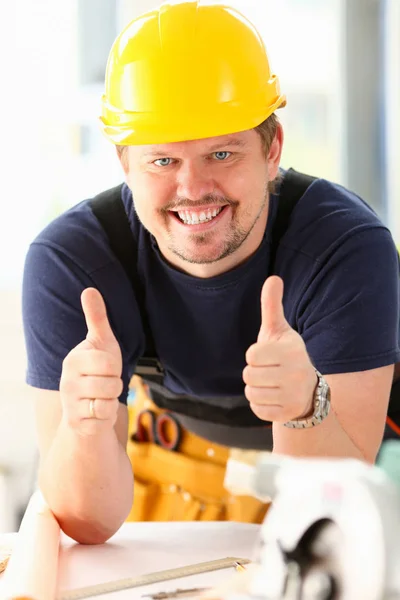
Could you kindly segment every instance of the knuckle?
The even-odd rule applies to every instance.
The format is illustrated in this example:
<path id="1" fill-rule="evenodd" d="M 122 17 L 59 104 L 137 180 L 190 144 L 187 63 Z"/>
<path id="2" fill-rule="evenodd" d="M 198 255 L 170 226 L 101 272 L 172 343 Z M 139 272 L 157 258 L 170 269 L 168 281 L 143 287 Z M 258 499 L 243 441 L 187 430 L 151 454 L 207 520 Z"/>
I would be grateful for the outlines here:
<path id="1" fill-rule="evenodd" d="M 117 398 L 122 394 L 124 386 L 123 382 L 121 378 L 119 378 L 117 384 L 117 391 L 116 396 Z"/>
<path id="2" fill-rule="evenodd" d="M 274 422 L 283 422 L 287 420 L 284 416 L 284 412 L 282 408 L 278 406 L 272 406 L 256 404 L 251 404 L 251 408 L 255 415 L 260 419 L 265 421 Z"/>
<path id="3" fill-rule="evenodd" d="M 246 361 L 248 365 L 256 364 L 255 363 L 257 353 L 256 351 L 257 349 L 255 344 L 251 346 L 250 347 L 246 353 Z"/>
<path id="4" fill-rule="evenodd" d="M 105 381 L 104 383 L 100 384 L 96 394 L 95 393 L 96 397 L 107 399 L 114 399 L 119 397 L 122 392 L 123 387 L 122 380 L 116 377 L 112 377 Z"/>
<path id="5" fill-rule="evenodd" d="M 242 375 L 243 380 L 247 385 L 249 382 L 250 377 L 249 370 L 250 372 L 250 368 L 247 364 L 246 366 L 243 370 Z"/>
<path id="6" fill-rule="evenodd" d="M 62 372 L 67 371 L 74 367 L 75 363 L 74 352 L 74 350 L 71 350 L 65 357 L 62 362 Z"/>
<path id="7" fill-rule="evenodd" d="M 115 358 L 111 355 L 110 354 L 107 354 L 103 355 L 102 367 L 105 375 L 110 376 L 115 375 L 117 371 Z"/>
<path id="8" fill-rule="evenodd" d="M 74 379 L 65 375 L 61 377 L 60 384 L 60 392 L 67 396 L 71 396 L 76 394 L 76 383 Z"/>
<path id="9" fill-rule="evenodd" d="M 264 406 L 251 403 L 251 408 L 254 413 L 259 419 L 264 420 L 271 420 L 270 417 L 270 412 L 268 408 Z"/>
<path id="10" fill-rule="evenodd" d="M 256 391 L 255 388 L 249 385 L 246 385 L 245 388 L 245 395 L 249 402 L 253 402 L 256 401 L 257 397 Z"/>

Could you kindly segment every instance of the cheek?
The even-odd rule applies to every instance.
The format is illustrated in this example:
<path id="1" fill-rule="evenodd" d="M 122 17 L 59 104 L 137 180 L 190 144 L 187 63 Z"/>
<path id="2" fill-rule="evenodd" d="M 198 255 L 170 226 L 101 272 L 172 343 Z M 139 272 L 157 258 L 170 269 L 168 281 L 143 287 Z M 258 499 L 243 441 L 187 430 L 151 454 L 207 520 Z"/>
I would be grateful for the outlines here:
<path id="1" fill-rule="evenodd" d="M 133 195 L 136 211 L 140 219 L 146 226 L 156 222 L 161 216 L 159 212 L 167 203 L 171 201 L 173 190 L 164 178 L 150 176 L 147 174 L 132 174 L 126 179 Z M 155 220 L 155 213 L 158 213 L 158 217 Z"/>
<path id="2" fill-rule="evenodd" d="M 258 180 L 249 178 L 239 183 L 238 181 L 233 197 L 239 199 L 239 207 L 240 215 L 244 218 L 253 219 L 254 215 L 259 213 L 260 209 L 265 202 L 267 190 L 267 181 Z"/>
<path id="3" fill-rule="evenodd" d="M 268 180 L 265 163 L 260 165 L 250 165 L 252 166 L 243 165 L 236 171 L 234 175 L 232 173 L 224 182 L 224 186 L 226 191 L 231 194 L 231 197 L 239 200 L 246 199 L 245 204 L 251 207 L 259 204 L 261 199 L 265 196 L 265 191 L 267 188 Z"/>

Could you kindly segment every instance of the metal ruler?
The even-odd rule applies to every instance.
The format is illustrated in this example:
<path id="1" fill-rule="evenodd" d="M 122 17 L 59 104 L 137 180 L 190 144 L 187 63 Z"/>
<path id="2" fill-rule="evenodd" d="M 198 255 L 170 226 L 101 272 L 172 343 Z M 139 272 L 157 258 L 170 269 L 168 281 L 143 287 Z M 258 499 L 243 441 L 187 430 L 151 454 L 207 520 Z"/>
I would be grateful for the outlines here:
<path id="1" fill-rule="evenodd" d="M 57 600 L 79 600 L 113 592 L 144 586 L 155 583 L 171 580 L 188 576 L 232 567 L 236 567 L 236 563 L 245 564 L 251 562 L 247 559 L 229 557 L 190 565 L 171 569 L 149 573 L 130 578 L 113 581 L 62 592 Z"/>

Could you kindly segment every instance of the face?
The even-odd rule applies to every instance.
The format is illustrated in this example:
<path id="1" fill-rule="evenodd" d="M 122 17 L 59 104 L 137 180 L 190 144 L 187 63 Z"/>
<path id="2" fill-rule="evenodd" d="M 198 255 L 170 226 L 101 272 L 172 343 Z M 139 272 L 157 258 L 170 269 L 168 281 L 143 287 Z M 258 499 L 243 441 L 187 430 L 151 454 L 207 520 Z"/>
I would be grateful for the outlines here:
<path id="1" fill-rule="evenodd" d="M 188 273 L 203 277 L 209 277 L 233 268 L 254 253 L 261 242 L 265 229 L 268 211 L 268 182 L 275 178 L 278 170 L 282 141 L 282 131 L 280 126 L 266 158 L 259 133 L 253 130 L 207 139 L 148 146 L 127 146 L 121 160 L 128 184 L 132 191 L 138 217 L 146 228 L 155 238 L 162 254 L 172 265 Z"/>

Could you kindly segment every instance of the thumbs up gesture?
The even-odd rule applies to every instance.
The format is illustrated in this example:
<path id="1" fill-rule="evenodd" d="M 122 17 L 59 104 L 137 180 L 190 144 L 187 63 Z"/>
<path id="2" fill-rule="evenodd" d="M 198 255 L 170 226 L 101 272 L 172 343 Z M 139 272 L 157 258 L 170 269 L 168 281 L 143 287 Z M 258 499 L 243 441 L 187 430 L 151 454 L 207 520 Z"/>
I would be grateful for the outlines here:
<path id="1" fill-rule="evenodd" d="M 68 354 L 64 360 L 60 385 L 60 391 L 63 414 L 63 420 L 75 430 L 84 435 L 94 435 L 107 428 L 113 428 L 117 419 L 118 405 L 118 400 L 123 388 L 123 383 L 121 378 L 122 368 L 122 359 L 120 347 L 114 335 L 108 320 L 105 304 L 101 295 L 95 288 L 88 288 L 82 293 L 81 300 L 88 330 L 86 338 Z"/>
<path id="2" fill-rule="evenodd" d="M 317 384 L 317 377 L 303 341 L 300 335 L 290 327 L 284 316 L 282 300 L 283 296 L 283 281 L 278 277 L 271 275 L 264 284 L 261 296 L 261 325 L 257 340 L 247 351 L 246 356 L 247 365 L 243 372 L 243 379 L 245 383 L 245 394 L 254 413 L 262 420 L 284 422 L 303 417 L 312 412 L 314 391 Z"/>

